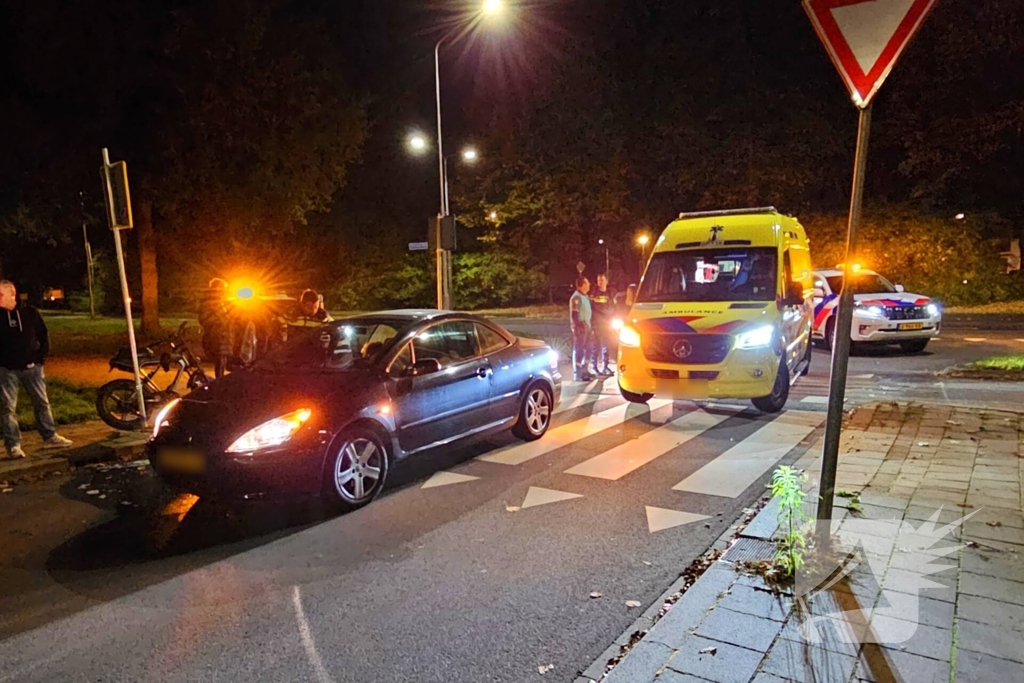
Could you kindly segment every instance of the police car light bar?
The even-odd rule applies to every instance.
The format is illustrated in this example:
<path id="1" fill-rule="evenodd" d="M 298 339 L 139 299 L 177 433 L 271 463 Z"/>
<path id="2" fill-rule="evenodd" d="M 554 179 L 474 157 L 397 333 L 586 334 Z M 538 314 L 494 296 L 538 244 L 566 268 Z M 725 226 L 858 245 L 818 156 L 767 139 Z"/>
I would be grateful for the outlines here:
<path id="1" fill-rule="evenodd" d="M 738 209 L 713 211 L 682 213 L 679 214 L 679 219 L 690 218 L 712 217 L 725 216 L 755 214 L 774 213 L 778 212 L 774 206 L 767 206 L 769 207 Z"/>

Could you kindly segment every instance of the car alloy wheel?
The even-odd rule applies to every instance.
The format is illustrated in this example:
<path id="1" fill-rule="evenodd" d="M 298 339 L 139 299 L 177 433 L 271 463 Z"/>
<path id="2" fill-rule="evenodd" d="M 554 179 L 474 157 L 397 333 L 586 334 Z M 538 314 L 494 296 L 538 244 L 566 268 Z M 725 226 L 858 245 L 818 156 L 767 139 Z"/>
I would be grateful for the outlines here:
<path id="1" fill-rule="evenodd" d="M 531 390 L 527 399 L 525 413 L 525 425 L 532 435 L 542 435 L 547 429 L 551 413 L 551 403 L 548 395 L 546 391 L 540 388 L 535 388 Z"/>
<path id="2" fill-rule="evenodd" d="M 335 490 L 344 501 L 354 504 L 364 503 L 372 499 L 381 484 L 386 465 L 384 461 L 386 457 L 379 445 L 370 439 L 357 437 L 344 442 L 335 461 L 334 474 Z"/>

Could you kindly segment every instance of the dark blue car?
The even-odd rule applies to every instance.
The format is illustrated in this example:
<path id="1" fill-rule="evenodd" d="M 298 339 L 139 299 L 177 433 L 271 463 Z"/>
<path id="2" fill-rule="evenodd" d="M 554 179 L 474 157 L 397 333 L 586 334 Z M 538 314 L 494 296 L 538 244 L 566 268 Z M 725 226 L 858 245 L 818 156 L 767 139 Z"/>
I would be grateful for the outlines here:
<path id="1" fill-rule="evenodd" d="M 366 505 L 381 491 L 393 462 L 430 449 L 507 430 L 528 441 L 545 435 L 562 390 L 557 354 L 542 342 L 516 337 L 489 320 L 465 314 L 413 310 L 375 313 L 301 330 L 248 371 L 234 373 L 169 405 L 154 418 L 154 431 L 148 446 L 149 460 L 161 477 L 182 490 L 204 495 L 243 497 L 279 494 L 320 494 L 346 510 Z"/>

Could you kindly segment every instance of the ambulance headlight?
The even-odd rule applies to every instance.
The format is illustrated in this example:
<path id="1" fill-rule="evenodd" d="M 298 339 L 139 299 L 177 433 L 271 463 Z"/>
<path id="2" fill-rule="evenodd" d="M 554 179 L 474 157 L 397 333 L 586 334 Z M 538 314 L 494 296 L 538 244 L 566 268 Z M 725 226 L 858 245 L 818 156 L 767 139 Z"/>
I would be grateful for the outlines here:
<path id="1" fill-rule="evenodd" d="M 774 326 L 766 325 L 741 334 L 737 335 L 735 343 L 735 348 L 745 350 L 763 348 L 768 346 L 772 343 L 774 336 Z"/>
<path id="2" fill-rule="evenodd" d="M 926 310 L 927 314 L 931 317 L 938 317 L 940 314 L 940 309 L 938 305 L 933 303 L 926 306 Z"/>
<path id="3" fill-rule="evenodd" d="M 619 342 L 621 346 L 633 348 L 638 348 L 641 344 L 641 338 L 639 333 L 633 328 L 629 326 L 624 326 L 619 332 Z"/>

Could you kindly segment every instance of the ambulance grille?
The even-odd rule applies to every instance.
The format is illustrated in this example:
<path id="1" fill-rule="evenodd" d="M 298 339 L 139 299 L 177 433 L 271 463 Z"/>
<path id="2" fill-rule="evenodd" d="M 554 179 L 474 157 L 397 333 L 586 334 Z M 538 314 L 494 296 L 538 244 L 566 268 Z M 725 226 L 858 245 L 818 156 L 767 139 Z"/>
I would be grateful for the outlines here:
<path id="1" fill-rule="evenodd" d="M 733 335 L 695 334 L 654 334 L 645 337 L 643 351 L 647 360 L 655 362 L 691 365 L 712 365 L 720 363 L 725 359 L 733 345 Z"/>

